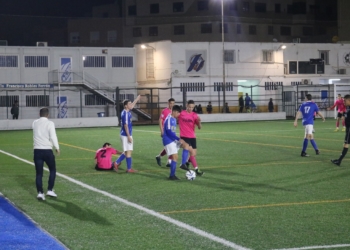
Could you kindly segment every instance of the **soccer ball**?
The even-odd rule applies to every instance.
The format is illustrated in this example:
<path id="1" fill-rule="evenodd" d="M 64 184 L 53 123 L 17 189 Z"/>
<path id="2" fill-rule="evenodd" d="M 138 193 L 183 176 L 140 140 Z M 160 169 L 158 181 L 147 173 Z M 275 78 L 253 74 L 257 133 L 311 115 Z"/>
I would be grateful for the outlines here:
<path id="1" fill-rule="evenodd" d="M 190 170 L 186 172 L 186 176 L 187 180 L 190 180 L 191 181 L 195 179 L 196 177 L 196 173 L 192 170 Z"/>

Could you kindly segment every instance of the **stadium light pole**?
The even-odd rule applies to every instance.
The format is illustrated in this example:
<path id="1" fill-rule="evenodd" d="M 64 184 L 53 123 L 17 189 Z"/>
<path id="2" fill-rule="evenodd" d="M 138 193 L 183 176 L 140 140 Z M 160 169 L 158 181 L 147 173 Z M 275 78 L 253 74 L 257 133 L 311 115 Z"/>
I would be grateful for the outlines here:
<path id="1" fill-rule="evenodd" d="M 223 90 L 223 106 L 222 110 L 223 114 L 225 112 L 226 94 L 226 87 L 225 70 L 225 45 L 224 38 L 225 40 L 224 31 L 224 0 L 221 0 L 221 19 L 222 23 L 221 24 L 222 42 L 222 58 L 223 70 L 222 74 L 223 82 L 222 86 Z"/>

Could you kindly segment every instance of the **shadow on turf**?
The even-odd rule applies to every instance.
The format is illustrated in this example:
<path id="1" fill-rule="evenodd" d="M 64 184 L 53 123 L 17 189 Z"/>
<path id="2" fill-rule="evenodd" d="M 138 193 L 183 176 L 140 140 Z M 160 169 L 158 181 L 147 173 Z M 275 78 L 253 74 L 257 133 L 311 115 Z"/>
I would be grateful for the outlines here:
<path id="1" fill-rule="evenodd" d="M 47 199 L 47 202 L 43 203 L 51 207 L 62 213 L 64 213 L 76 219 L 83 221 L 91 221 L 97 224 L 106 225 L 108 226 L 113 224 L 109 222 L 109 221 L 102 217 L 97 213 L 94 212 L 89 209 L 83 209 L 71 202 L 66 201 L 55 198 L 51 198 L 53 199 Z"/>

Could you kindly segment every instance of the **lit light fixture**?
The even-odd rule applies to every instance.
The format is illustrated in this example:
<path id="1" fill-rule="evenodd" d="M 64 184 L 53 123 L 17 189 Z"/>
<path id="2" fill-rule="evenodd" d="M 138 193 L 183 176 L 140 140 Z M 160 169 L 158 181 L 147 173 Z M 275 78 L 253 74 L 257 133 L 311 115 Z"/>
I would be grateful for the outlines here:
<path id="1" fill-rule="evenodd" d="M 247 80 L 237 80 L 237 82 L 247 82 Z"/>
<path id="2" fill-rule="evenodd" d="M 283 50 L 287 48 L 287 46 L 283 44 L 279 46 L 276 51 Z"/>
<path id="3" fill-rule="evenodd" d="M 156 51 L 157 50 L 153 47 L 147 44 L 142 44 L 141 47 L 143 49 L 151 48 L 152 49 Z"/>
<path id="4" fill-rule="evenodd" d="M 83 61 L 85 61 L 86 57 L 84 55 L 83 57 Z"/>

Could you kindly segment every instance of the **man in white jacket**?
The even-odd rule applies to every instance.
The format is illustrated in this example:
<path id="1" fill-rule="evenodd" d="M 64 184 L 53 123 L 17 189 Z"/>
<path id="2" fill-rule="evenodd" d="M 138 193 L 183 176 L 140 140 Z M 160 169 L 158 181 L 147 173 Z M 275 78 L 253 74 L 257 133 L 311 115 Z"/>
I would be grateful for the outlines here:
<path id="1" fill-rule="evenodd" d="M 48 120 L 49 114 L 48 108 L 40 108 L 40 118 L 34 121 L 32 125 L 33 130 L 34 150 L 34 160 L 36 171 L 36 186 L 38 194 L 37 197 L 38 200 L 45 200 L 42 182 L 44 163 L 45 162 L 48 167 L 50 172 L 49 176 L 48 187 L 47 195 L 53 197 L 58 197 L 57 196 L 53 189 L 56 176 L 56 168 L 55 157 L 52 150 L 53 145 L 56 150 L 57 155 L 61 154 L 60 153 L 58 141 L 56 134 L 54 122 Z"/>

